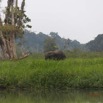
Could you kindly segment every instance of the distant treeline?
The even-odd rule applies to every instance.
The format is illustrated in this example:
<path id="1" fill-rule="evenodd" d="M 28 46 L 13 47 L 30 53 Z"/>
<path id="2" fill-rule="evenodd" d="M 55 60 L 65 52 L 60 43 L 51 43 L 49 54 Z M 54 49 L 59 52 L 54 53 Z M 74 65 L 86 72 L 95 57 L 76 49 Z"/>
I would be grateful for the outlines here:
<path id="1" fill-rule="evenodd" d="M 50 32 L 50 34 L 48 34 L 48 35 L 41 32 L 36 34 L 35 32 L 31 32 L 26 30 L 24 35 L 20 38 L 17 39 L 18 50 L 19 49 L 21 45 L 23 49 L 24 47 L 24 52 L 25 50 L 25 49 L 31 52 L 31 53 L 38 52 L 44 52 L 45 50 L 44 51 L 45 41 L 49 38 L 55 39 L 54 40 L 55 44 L 56 42 L 57 49 L 63 50 L 63 51 L 67 50 L 68 51 L 72 51 L 77 50 L 86 52 L 84 51 L 100 52 L 102 52 L 103 50 L 103 34 L 98 35 L 95 39 L 85 44 L 81 44 L 79 41 L 75 40 L 67 39 L 60 37 L 58 33 L 54 32 Z M 45 43 L 47 43 L 51 42 L 49 41 L 47 42 Z"/>

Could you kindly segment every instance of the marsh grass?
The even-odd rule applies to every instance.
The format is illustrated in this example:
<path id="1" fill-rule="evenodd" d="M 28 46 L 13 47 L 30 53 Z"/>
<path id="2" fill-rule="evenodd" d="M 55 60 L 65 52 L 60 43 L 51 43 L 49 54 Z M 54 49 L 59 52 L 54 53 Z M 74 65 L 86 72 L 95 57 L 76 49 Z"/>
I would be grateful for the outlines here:
<path id="1" fill-rule="evenodd" d="M 14 61 L 1 61 L 0 64 L 0 88 L 14 88 L 29 89 L 60 89 L 79 88 L 103 88 L 103 58 L 85 58 L 87 59 L 79 58 L 71 58 L 61 61 L 48 60 L 46 61 L 43 59 L 36 59 L 33 57 L 29 57 L 27 58 L 22 60 Z"/>

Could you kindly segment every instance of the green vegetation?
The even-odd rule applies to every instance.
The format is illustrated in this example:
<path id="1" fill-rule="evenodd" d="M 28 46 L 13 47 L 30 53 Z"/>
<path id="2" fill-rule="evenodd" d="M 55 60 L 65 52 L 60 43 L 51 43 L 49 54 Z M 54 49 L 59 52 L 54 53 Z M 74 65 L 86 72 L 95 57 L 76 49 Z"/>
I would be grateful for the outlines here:
<path id="1" fill-rule="evenodd" d="M 65 60 L 61 61 L 55 61 L 51 60 L 46 61 L 42 58 L 38 57 L 38 60 L 36 56 L 32 56 L 21 60 L 9 61 L 1 61 L 0 64 L 0 87 L 3 88 L 19 88 L 24 89 L 22 88 L 31 89 L 60 89 L 79 88 L 103 88 L 103 58 L 84 58 L 86 59 L 80 58 L 69 58 Z"/>
<path id="2" fill-rule="evenodd" d="M 57 50 L 59 48 L 57 46 L 54 38 L 48 37 L 44 42 L 44 52 L 53 51 L 53 50 Z"/>
<path id="3" fill-rule="evenodd" d="M 76 49 L 75 49 L 71 51 L 65 51 L 65 53 L 67 58 L 98 58 L 103 57 L 103 52 L 86 52 Z"/>

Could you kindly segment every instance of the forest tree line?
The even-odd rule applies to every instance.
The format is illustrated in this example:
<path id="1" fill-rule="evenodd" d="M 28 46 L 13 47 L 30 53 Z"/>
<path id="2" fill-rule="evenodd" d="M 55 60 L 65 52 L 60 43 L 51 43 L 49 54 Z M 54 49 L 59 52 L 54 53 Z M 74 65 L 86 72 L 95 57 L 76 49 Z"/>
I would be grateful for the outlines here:
<path id="1" fill-rule="evenodd" d="M 38 52 L 40 53 L 41 52 L 43 53 L 49 50 L 49 51 L 52 50 L 58 49 L 64 51 L 75 51 L 90 52 L 102 52 L 103 50 L 103 34 L 99 34 L 96 38 L 95 36 L 95 39 L 90 41 L 90 42 L 83 44 L 82 45 L 79 41 L 75 40 L 71 40 L 69 37 L 68 39 L 60 37 L 60 35 L 56 32 L 50 32 L 49 34 L 45 34 L 41 32 L 37 33 L 26 30 L 22 38 L 20 39 L 22 40 L 18 40 L 21 38 L 19 38 L 16 40 L 18 45 L 19 44 L 22 44 L 20 45 L 19 45 L 18 49 L 20 50 L 20 46 L 22 46 L 23 50 L 25 50 L 25 49 L 31 52 L 32 53 L 36 53 L 34 52 L 38 53 Z"/>

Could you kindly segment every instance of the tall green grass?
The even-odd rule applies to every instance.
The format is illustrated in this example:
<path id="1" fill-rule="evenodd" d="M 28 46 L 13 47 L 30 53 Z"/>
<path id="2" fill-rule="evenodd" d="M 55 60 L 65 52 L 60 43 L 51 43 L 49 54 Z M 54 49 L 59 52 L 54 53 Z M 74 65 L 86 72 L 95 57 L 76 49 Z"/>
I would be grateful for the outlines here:
<path id="1" fill-rule="evenodd" d="M 103 88 L 103 58 L 89 58 L 85 59 L 81 58 L 69 58 L 65 60 L 61 61 L 48 60 L 46 61 L 43 59 L 36 59 L 33 57 L 29 57 L 27 58 L 22 60 L 14 61 L 0 61 L 0 88 L 15 88 L 38 89 L 60 89 L 79 88 Z"/>

